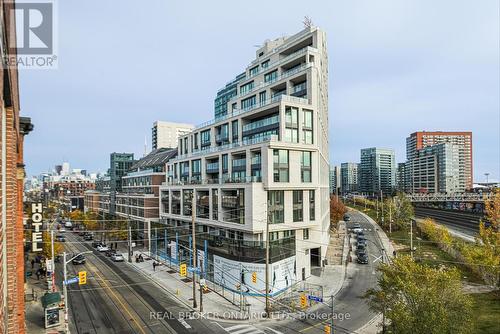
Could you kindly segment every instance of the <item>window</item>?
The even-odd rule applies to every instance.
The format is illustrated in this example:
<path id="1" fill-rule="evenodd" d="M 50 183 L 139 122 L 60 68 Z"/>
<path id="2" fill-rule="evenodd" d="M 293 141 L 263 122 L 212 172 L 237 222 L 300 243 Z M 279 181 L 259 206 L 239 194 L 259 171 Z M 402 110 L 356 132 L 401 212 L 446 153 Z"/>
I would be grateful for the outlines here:
<path id="1" fill-rule="evenodd" d="M 302 123 L 303 131 L 303 135 L 302 142 L 305 144 L 313 144 L 313 114 L 311 110 L 303 110 L 303 125 Z"/>
<path id="2" fill-rule="evenodd" d="M 301 181 L 304 182 L 311 182 L 311 168 L 312 160 L 311 162 L 312 156 L 312 152 L 302 152 L 301 165 Z"/>
<path id="3" fill-rule="evenodd" d="M 291 143 L 297 143 L 299 142 L 298 135 L 298 129 L 286 128 L 285 129 L 285 141 Z"/>
<path id="4" fill-rule="evenodd" d="M 245 109 L 249 109 L 253 107 L 256 103 L 256 97 L 255 95 L 253 96 L 248 98 L 241 101 L 241 108 L 245 110 Z"/>
<path id="5" fill-rule="evenodd" d="M 210 133 L 210 129 L 201 132 L 201 147 L 210 146 L 211 142 Z"/>
<path id="6" fill-rule="evenodd" d="M 262 62 L 261 66 L 263 69 L 268 68 L 270 61 L 271 60 L 267 60 L 263 62 Z"/>
<path id="7" fill-rule="evenodd" d="M 218 204 L 218 191 L 217 189 L 213 189 L 212 192 L 212 214 L 213 220 L 218 220 L 218 209 L 219 211 Z"/>
<path id="8" fill-rule="evenodd" d="M 309 219 L 310 221 L 314 221 L 315 219 L 315 190 L 309 190 Z"/>
<path id="9" fill-rule="evenodd" d="M 274 166 L 273 174 L 273 178 L 274 182 L 289 182 L 289 150 L 283 150 L 275 149 L 273 152 L 273 168 Z"/>
<path id="10" fill-rule="evenodd" d="M 301 190 L 294 190 L 293 193 L 293 220 L 294 222 L 298 222 L 303 221 L 303 191 Z"/>
<path id="11" fill-rule="evenodd" d="M 239 133 L 238 120 L 236 120 L 232 122 L 232 136 L 233 142 L 237 142 L 238 141 Z"/>
<path id="12" fill-rule="evenodd" d="M 303 240 L 309 240 L 309 229 L 303 229 Z"/>
<path id="13" fill-rule="evenodd" d="M 259 101 L 261 105 L 265 103 L 267 97 L 266 96 L 267 92 L 265 91 L 261 92 L 259 94 Z"/>
<path id="14" fill-rule="evenodd" d="M 199 181 L 201 177 L 201 160 L 199 159 L 197 160 L 193 160 L 191 166 L 191 170 L 192 180 L 197 180 Z"/>
<path id="15" fill-rule="evenodd" d="M 279 232 L 269 232 L 269 241 L 274 241 L 279 239 Z"/>
<path id="16" fill-rule="evenodd" d="M 286 142 L 297 143 L 299 142 L 298 133 L 298 108 L 286 107 L 285 112 L 285 140 Z"/>
<path id="17" fill-rule="evenodd" d="M 269 190 L 268 193 L 268 201 L 269 223 L 271 224 L 284 223 L 284 191 L 276 190 Z"/>
<path id="18" fill-rule="evenodd" d="M 253 76 L 259 73 L 259 66 L 256 66 L 252 68 L 249 71 L 249 75 L 252 76 Z"/>
<path id="19" fill-rule="evenodd" d="M 190 216 L 192 213 L 192 206 L 193 194 L 193 190 L 183 190 L 183 215 L 188 216 Z"/>
<path id="20" fill-rule="evenodd" d="M 243 95 L 251 91 L 254 87 L 254 81 L 252 81 L 244 85 L 240 86 L 240 95 Z"/>
<path id="21" fill-rule="evenodd" d="M 194 149 L 197 150 L 199 148 L 198 143 L 198 139 L 199 135 L 200 134 L 196 133 L 194 135 Z"/>
<path id="22" fill-rule="evenodd" d="M 223 154 L 222 157 L 222 169 L 223 171 L 227 171 L 228 169 L 228 154 Z"/>
<path id="23" fill-rule="evenodd" d="M 265 82 L 272 82 L 276 80 L 277 78 L 277 70 L 275 70 L 269 73 L 265 74 L 264 79 Z"/>

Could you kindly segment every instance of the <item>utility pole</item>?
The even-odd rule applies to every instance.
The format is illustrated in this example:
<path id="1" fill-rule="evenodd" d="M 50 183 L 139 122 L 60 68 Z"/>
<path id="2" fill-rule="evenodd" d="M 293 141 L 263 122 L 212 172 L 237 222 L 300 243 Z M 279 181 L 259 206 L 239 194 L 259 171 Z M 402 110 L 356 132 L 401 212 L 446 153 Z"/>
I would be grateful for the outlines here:
<path id="1" fill-rule="evenodd" d="M 67 291 L 67 287 L 65 283 L 67 279 L 66 256 L 67 258 L 66 252 L 63 252 L 63 272 L 64 280 L 63 285 L 64 305 L 64 311 L 65 331 L 67 333 L 69 333 L 68 320 L 68 302 Z"/>
<path id="2" fill-rule="evenodd" d="M 199 285 L 200 291 L 200 312 L 203 312 L 203 290 L 204 286 L 202 286 L 201 281 L 202 283 L 203 271 L 203 267 L 200 262 L 200 287 Z M 204 266 L 204 263 L 203 264 Z"/>
<path id="3" fill-rule="evenodd" d="M 384 213 L 383 196 L 383 192 L 381 189 L 380 193 L 381 199 L 381 220 L 383 226 L 384 223 Z"/>
<path id="4" fill-rule="evenodd" d="M 413 220 L 410 220 L 410 252 L 412 259 L 413 257 Z"/>
<path id="5" fill-rule="evenodd" d="M 330 322 L 330 333 L 334 333 L 334 297 L 335 296 L 331 295 L 331 310 L 332 316 Z"/>
<path id="6" fill-rule="evenodd" d="M 195 225 L 196 207 L 194 190 L 193 189 L 192 200 L 192 240 L 193 264 L 193 287 L 192 285 L 193 293 L 193 308 L 197 308 L 196 291 L 196 277 L 197 259 L 196 240 Z"/>
<path id="7" fill-rule="evenodd" d="M 392 234 L 392 206 L 393 205 L 389 204 L 389 233 Z"/>
<path id="8" fill-rule="evenodd" d="M 51 228 L 51 254 L 52 272 L 51 274 L 52 278 L 52 292 L 55 292 L 55 267 L 54 248 L 54 231 L 52 230 L 52 226 L 50 226 Z"/>
<path id="9" fill-rule="evenodd" d="M 269 200 L 268 202 L 268 218 L 266 222 L 266 232 L 265 247 L 266 251 L 265 262 L 265 290 L 266 288 L 265 295 L 265 309 L 266 315 L 269 319 L 269 311 L 270 313 L 269 304 L 269 223 L 271 219 L 270 202 Z"/>
<path id="10" fill-rule="evenodd" d="M 130 220 L 130 197 L 127 197 L 127 220 L 128 240 L 128 262 L 131 263 L 132 263 L 132 255 L 133 257 L 132 250 L 132 238 Z"/>

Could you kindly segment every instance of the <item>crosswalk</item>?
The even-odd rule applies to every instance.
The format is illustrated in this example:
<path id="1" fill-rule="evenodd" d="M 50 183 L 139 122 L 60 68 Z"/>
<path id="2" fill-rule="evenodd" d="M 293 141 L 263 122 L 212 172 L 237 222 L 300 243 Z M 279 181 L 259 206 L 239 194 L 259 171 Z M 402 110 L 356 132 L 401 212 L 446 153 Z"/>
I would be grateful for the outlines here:
<path id="1" fill-rule="evenodd" d="M 242 324 L 240 325 L 236 325 L 229 327 L 225 328 L 221 326 L 224 330 L 226 332 L 232 334 L 266 334 L 266 331 L 260 329 L 252 325 L 248 324 Z M 267 327 L 265 328 L 269 330 L 267 333 L 282 334 L 284 334 L 271 328 Z"/>

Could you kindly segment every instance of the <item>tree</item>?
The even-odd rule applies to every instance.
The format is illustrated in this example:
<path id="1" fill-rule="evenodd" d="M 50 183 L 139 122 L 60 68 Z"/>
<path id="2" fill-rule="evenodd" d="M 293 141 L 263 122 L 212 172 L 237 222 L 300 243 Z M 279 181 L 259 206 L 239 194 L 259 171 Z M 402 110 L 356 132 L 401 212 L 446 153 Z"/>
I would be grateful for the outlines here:
<path id="1" fill-rule="evenodd" d="M 73 221 L 82 222 L 85 218 L 85 214 L 79 210 L 75 210 L 71 212 L 70 211 L 69 218 Z"/>
<path id="2" fill-rule="evenodd" d="M 384 201 L 384 222 L 387 227 L 389 223 L 392 219 L 392 224 L 391 228 L 394 230 L 405 229 L 408 224 L 414 216 L 414 210 L 412 205 L 410 201 L 404 193 L 398 193 L 395 197 L 389 198 Z M 381 209 L 381 206 L 378 208 Z"/>
<path id="3" fill-rule="evenodd" d="M 486 284 L 493 286 L 499 286 L 500 282 L 500 232 L 499 228 L 500 222 L 500 192 L 497 191 L 491 200 L 485 202 L 486 219 L 490 223 L 487 227 L 485 222 L 481 220 L 479 232 L 477 236 L 474 245 L 465 245 L 462 250 L 462 254 L 470 265 L 476 268 L 479 273 L 482 277 Z"/>
<path id="4" fill-rule="evenodd" d="M 449 333 L 460 334 L 471 333 L 473 329 L 472 316 L 472 299 L 463 293 L 459 273 L 456 269 L 444 270 L 417 263 L 409 256 L 399 256 L 390 264 L 382 264 L 379 268 L 381 274 L 378 280 L 378 289 L 369 289 L 365 296 L 371 308 L 378 312 L 382 312 L 392 333 L 405 334 L 434 334 Z"/>
<path id="5" fill-rule="evenodd" d="M 42 248 L 42 254 L 45 258 L 50 259 L 52 258 L 51 243 L 51 235 L 48 231 L 44 231 L 42 234 L 43 245 Z M 54 253 L 55 255 L 59 254 L 63 252 L 63 246 L 60 242 L 54 241 Z"/>
<path id="6" fill-rule="evenodd" d="M 336 225 L 344 216 L 347 211 L 347 209 L 343 203 L 338 196 L 331 196 L 330 199 L 330 214 L 331 226 L 336 226 Z"/>

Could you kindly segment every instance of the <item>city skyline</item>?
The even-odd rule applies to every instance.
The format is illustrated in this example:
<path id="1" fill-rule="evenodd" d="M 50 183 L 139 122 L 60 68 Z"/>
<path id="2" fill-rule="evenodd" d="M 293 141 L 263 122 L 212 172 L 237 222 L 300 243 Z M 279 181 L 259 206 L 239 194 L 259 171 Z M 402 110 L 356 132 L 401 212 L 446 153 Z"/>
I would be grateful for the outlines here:
<path id="1" fill-rule="evenodd" d="M 143 156 L 144 135 L 150 137 L 150 126 L 156 120 L 195 123 L 210 118 L 213 112 L 214 89 L 221 88 L 241 68 L 255 49 L 248 45 L 259 45 L 269 36 L 290 35 L 302 27 L 303 15 L 309 15 L 329 36 L 331 165 L 357 160 L 359 149 L 364 147 L 387 147 L 395 150 L 397 163 L 405 160 L 405 136 L 416 131 L 473 131 L 474 141 L 474 182 L 484 181 L 484 173 L 490 173 L 489 180 L 498 180 L 498 3 L 490 1 L 468 6 L 465 2 L 445 2 L 432 5 L 433 11 L 427 12 L 429 4 L 410 2 L 402 5 L 393 1 L 383 1 L 376 4 L 327 4 L 278 19 L 255 14 L 239 17 L 230 15 L 231 9 L 213 13 L 214 18 L 206 24 L 211 28 L 200 34 L 198 27 L 191 27 L 184 23 L 188 14 L 200 19 L 209 9 L 207 4 L 198 5 L 196 11 L 179 4 L 174 5 L 152 3 L 147 9 L 129 10 L 132 3 L 124 2 L 123 9 L 104 4 L 100 13 L 95 13 L 95 29 L 106 26 L 105 34 L 87 34 L 87 31 L 77 30 L 72 21 L 80 22 L 86 15 L 77 16 L 76 8 L 66 2 L 59 5 L 60 62 L 58 71 L 21 72 L 21 110 L 31 115 L 37 131 L 27 139 L 27 170 L 29 175 L 40 173 L 63 159 L 92 171 L 105 172 L 105 161 L 110 152 L 134 152 L 136 155 Z M 131 36 L 143 36 L 143 30 L 158 31 L 143 37 L 142 45 L 153 46 L 148 58 L 164 60 L 151 63 L 147 60 L 130 64 L 137 57 L 128 51 L 127 42 Z M 144 27 L 128 27 L 117 23 L 116 27 L 105 25 L 110 14 L 116 12 L 124 23 L 132 15 L 145 24 Z M 238 25 L 252 22 L 252 29 L 232 33 L 224 27 L 238 20 Z M 220 44 L 231 45 L 232 54 L 221 61 L 219 58 Z M 127 78 L 122 70 L 127 63 L 137 73 L 136 79 Z M 92 1 L 78 7 L 78 15 L 93 11 Z M 175 52 L 167 52 L 173 44 L 185 50 L 186 57 L 178 57 Z M 181 29 L 185 35 L 183 41 L 165 33 Z M 196 75 L 199 86 L 188 90 L 190 79 Z M 104 95 L 105 87 L 115 87 Z M 102 49 L 101 52 L 90 52 L 86 50 Z M 266 4 L 271 9 L 279 4 Z M 170 19 L 159 20 L 162 15 Z M 78 45 L 70 42 L 78 39 Z"/>

